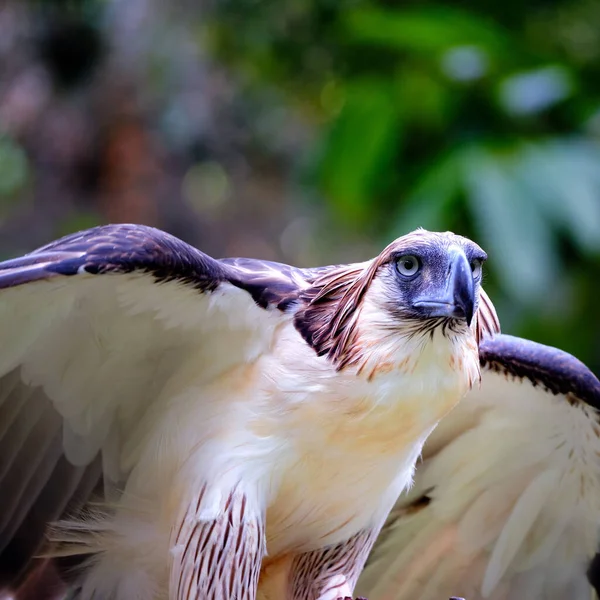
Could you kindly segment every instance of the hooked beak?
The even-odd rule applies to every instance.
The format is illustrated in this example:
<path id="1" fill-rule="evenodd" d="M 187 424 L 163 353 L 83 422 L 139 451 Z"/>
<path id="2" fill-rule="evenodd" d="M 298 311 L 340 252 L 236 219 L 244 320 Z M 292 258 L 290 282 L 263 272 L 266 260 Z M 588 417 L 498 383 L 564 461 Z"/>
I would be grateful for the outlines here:
<path id="1" fill-rule="evenodd" d="M 472 271 L 465 255 L 459 251 L 455 251 L 451 259 L 446 289 L 445 293 L 439 297 L 420 299 L 412 305 L 423 313 L 427 317 L 443 317 L 465 319 L 469 327 L 473 318 L 475 299 L 475 292 Z"/>

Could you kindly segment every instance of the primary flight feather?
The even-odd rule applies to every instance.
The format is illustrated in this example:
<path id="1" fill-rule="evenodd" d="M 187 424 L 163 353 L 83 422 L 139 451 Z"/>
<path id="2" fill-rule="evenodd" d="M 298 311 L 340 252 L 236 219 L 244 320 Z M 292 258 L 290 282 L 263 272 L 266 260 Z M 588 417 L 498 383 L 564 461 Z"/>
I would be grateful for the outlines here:
<path id="1" fill-rule="evenodd" d="M 474 242 L 453 234 L 419 230 L 396 240 L 374 259 L 363 263 L 307 269 L 249 259 L 214 259 L 162 231 L 137 225 L 115 225 L 96 228 L 66 237 L 24 256 L 0 264 L 0 587 L 15 589 L 36 564 L 35 555 L 85 557 L 74 572 L 77 598 L 123 600 L 330 600 L 351 595 L 364 561 L 391 507 L 410 480 L 426 436 L 479 379 L 478 341 L 499 330 L 495 310 L 479 286 L 485 254 Z M 47 523 L 54 523 L 45 541 Z"/>
<path id="2" fill-rule="evenodd" d="M 472 600 L 592 600 L 593 590 L 587 575 L 594 556 L 600 546 L 600 382 L 583 363 L 563 351 L 511 336 L 499 335 L 482 343 L 480 350 L 482 369 L 481 387 L 475 388 L 441 423 L 425 444 L 422 463 L 417 466 L 414 488 L 401 497 L 389 517 L 358 584 L 358 590 L 373 600 L 436 600 L 451 593 Z"/>

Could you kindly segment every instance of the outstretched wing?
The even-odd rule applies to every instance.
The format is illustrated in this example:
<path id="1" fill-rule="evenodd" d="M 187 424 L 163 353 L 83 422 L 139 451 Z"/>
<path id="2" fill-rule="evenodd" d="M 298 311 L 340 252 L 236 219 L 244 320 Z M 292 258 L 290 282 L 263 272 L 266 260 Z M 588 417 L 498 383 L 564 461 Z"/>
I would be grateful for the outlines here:
<path id="1" fill-rule="evenodd" d="M 502 334 L 481 344 L 482 383 L 442 422 L 425 445 L 422 464 L 417 467 L 414 489 L 400 500 L 391 513 L 360 580 L 357 591 L 371 600 L 432 600 L 455 595 L 474 600 L 563 599 L 590 599 L 593 592 L 585 574 L 598 547 L 600 518 L 600 382 L 580 361 L 561 351 Z"/>
<path id="2" fill-rule="evenodd" d="M 0 264 L 0 588 L 22 573 L 34 553 L 40 549 L 46 524 L 85 501 L 102 481 L 108 490 L 122 487 L 135 463 L 135 440 L 143 439 L 144 414 L 155 408 L 164 385 L 184 363 L 193 359 L 194 381 L 207 381 L 241 363 L 253 361 L 269 348 L 278 325 L 289 318 L 285 311 L 305 283 L 301 269 L 248 259 L 218 261 L 162 231 L 137 225 L 116 225 L 96 228 L 63 238 L 32 253 Z"/>

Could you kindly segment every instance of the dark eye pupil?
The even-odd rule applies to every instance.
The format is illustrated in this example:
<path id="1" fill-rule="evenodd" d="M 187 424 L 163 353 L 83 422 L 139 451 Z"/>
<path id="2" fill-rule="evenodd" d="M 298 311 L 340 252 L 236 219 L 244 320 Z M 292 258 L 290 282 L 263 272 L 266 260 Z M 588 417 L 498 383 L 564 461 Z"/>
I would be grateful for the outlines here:
<path id="1" fill-rule="evenodd" d="M 420 265 L 418 258 L 414 256 L 410 255 L 404 255 L 396 259 L 396 268 L 400 273 L 402 275 L 406 277 L 411 277 L 419 271 Z"/>

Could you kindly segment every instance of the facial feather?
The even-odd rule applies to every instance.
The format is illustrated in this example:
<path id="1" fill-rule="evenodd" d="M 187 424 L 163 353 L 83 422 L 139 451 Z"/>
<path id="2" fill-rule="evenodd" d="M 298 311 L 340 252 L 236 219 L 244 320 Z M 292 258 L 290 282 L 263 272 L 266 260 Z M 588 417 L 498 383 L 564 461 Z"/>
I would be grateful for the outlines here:
<path id="1" fill-rule="evenodd" d="M 465 254 L 470 262 L 485 260 L 485 254 L 477 245 L 465 238 L 449 233 L 441 234 L 418 230 L 390 244 L 378 257 L 371 261 L 336 269 L 315 280 L 312 286 L 301 293 L 300 297 L 304 304 L 297 310 L 294 321 L 296 328 L 317 353 L 328 357 L 339 370 L 350 367 L 371 380 L 379 374 L 392 372 L 413 373 L 421 361 L 424 349 L 434 350 L 431 364 L 448 363 L 453 368 L 467 373 L 465 391 L 479 378 L 477 343 L 482 331 L 498 330 L 496 314 L 484 302 L 485 314 L 478 319 L 479 289 L 474 295 L 476 319 L 470 329 L 463 321 L 451 318 L 423 318 L 422 311 L 414 306 L 415 301 L 430 294 L 440 294 L 448 284 L 451 268 L 448 264 L 448 254 L 454 250 Z M 395 266 L 398 257 L 407 256 L 418 258 L 424 267 L 413 280 L 402 280 Z"/>

